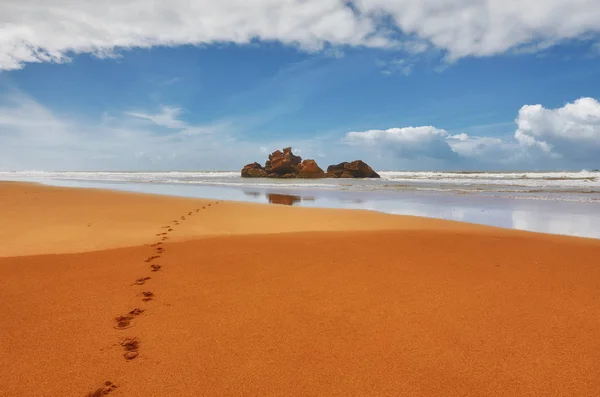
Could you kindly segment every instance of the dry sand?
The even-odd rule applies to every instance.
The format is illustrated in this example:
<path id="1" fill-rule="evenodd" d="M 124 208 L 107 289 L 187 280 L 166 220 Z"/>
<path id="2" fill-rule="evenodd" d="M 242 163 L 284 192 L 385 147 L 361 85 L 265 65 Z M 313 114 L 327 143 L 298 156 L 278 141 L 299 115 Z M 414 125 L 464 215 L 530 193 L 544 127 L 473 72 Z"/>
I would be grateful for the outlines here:
<path id="1" fill-rule="evenodd" d="M 115 385 L 110 396 L 486 396 L 600 396 L 600 241 L 513 231 L 438 220 L 395 216 L 363 211 L 323 210 L 143 195 L 96 190 L 46 187 L 32 184 L 0 183 L 0 379 L 0 396 L 85 396 L 111 381 Z M 119 330 L 115 318 L 137 308 L 145 310 Z M 123 338 L 137 338 L 136 358 L 126 360 Z M 143 292 L 153 292 L 152 300 L 143 301 Z M 142 285 L 135 285 L 135 279 L 152 277 Z M 150 270 L 152 264 L 162 265 L 157 273 Z"/>

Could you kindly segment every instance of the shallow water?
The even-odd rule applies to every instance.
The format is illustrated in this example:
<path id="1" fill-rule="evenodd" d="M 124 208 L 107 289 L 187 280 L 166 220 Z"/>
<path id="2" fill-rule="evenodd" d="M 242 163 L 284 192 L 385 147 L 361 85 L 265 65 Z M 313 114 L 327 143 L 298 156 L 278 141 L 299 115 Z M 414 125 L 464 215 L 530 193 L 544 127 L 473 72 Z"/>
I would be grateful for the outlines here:
<path id="1" fill-rule="evenodd" d="M 245 179 L 243 184 L 168 183 L 153 180 L 141 182 L 72 179 L 49 177 L 33 177 L 7 178 L 0 175 L 0 179 L 31 181 L 61 186 L 103 188 L 148 193 L 193 197 L 311 207 L 340 208 L 373 210 L 394 214 L 412 215 L 445 219 L 531 231 L 586 237 L 600 238 L 600 202 L 580 200 L 537 200 L 525 199 L 499 194 L 462 194 L 456 191 L 438 190 L 355 189 L 325 188 L 313 182 L 286 184 L 282 181 L 261 180 L 256 183 Z M 335 183 L 346 183 L 351 187 L 362 182 L 352 180 Z"/>

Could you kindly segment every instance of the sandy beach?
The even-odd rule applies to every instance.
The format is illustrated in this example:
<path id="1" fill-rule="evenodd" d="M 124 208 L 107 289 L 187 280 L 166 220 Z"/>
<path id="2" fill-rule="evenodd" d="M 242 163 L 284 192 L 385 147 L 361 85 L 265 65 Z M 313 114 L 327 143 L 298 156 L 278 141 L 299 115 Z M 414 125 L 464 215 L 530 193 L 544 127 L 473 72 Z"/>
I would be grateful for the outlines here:
<path id="1" fill-rule="evenodd" d="M 0 352 L 1 396 L 133 396 L 600 396 L 600 240 L 531 233 L 456 222 L 365 211 L 304 208 L 45 186 L 35 184 L 0 182 L 0 202 Z"/>

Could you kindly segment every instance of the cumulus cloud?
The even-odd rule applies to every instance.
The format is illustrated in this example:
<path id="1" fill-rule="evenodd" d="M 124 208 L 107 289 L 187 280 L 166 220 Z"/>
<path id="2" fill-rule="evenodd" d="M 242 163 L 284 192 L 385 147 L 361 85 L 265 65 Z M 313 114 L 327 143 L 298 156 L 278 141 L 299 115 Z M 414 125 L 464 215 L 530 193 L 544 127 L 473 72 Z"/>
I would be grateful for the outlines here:
<path id="1" fill-rule="evenodd" d="M 587 159 L 600 159 L 600 102 L 592 98 L 581 98 L 558 109 L 547 109 L 540 105 L 526 105 L 521 108 L 516 121 L 518 128 L 515 134 L 515 138 L 522 146 L 540 151 L 554 157 L 561 157 Z"/>
<path id="2" fill-rule="evenodd" d="M 193 0 L 107 0 L 103 1 L 89 0 L 68 1 L 60 0 L 3 0 L 0 4 L 0 69 L 8 70 L 21 68 L 26 62 L 67 62 L 74 53 L 90 53 L 100 57 L 116 57 L 120 49 L 223 43 L 248 44 L 255 40 L 276 41 L 310 51 L 342 46 L 392 47 L 419 53 L 431 45 L 447 52 L 449 60 L 468 56 L 487 56 L 522 47 L 533 48 L 538 44 L 546 47 L 563 40 L 597 34 L 600 30 L 600 8 L 595 0 L 545 0 L 542 7 L 539 3 L 516 0 L 331 0 Z"/>
<path id="3" fill-rule="evenodd" d="M 592 98 L 581 98 L 558 109 L 547 109 L 540 105 L 526 105 L 521 108 L 516 119 L 517 128 L 512 138 L 507 139 L 485 136 L 470 136 L 466 133 L 450 134 L 445 130 L 430 126 L 395 128 L 384 130 L 371 130 L 360 132 L 348 132 L 341 141 L 351 145 L 374 149 L 384 153 L 391 153 L 398 158 L 411 159 L 422 157 L 456 162 L 457 158 L 463 160 L 471 160 L 470 165 L 494 164 L 530 166 L 540 159 L 551 165 L 553 160 L 565 160 L 562 164 L 587 163 L 593 165 L 600 159 L 600 102 Z"/>
<path id="4" fill-rule="evenodd" d="M 538 43 L 543 43 L 542 47 L 593 32 L 597 33 L 600 29 L 600 8 L 595 0 L 544 0 L 543 5 L 538 2 L 524 2 L 519 0 L 365 0 L 356 0 L 357 7 L 363 11 L 377 15 L 383 13 L 392 17 L 397 27 L 405 33 L 413 34 L 428 41 L 438 48 L 449 50 L 449 59 L 456 59 L 467 56 L 486 56 L 500 53 L 523 46 L 530 47 Z"/>
<path id="5" fill-rule="evenodd" d="M 348 132 L 342 140 L 347 144 L 371 147 L 376 147 L 392 152 L 399 157 L 408 158 L 422 157 L 443 158 L 453 157 L 454 153 L 447 142 L 448 135 L 447 131 L 430 126 L 415 127 L 393 128 L 385 130 L 370 130 L 362 132 Z"/>

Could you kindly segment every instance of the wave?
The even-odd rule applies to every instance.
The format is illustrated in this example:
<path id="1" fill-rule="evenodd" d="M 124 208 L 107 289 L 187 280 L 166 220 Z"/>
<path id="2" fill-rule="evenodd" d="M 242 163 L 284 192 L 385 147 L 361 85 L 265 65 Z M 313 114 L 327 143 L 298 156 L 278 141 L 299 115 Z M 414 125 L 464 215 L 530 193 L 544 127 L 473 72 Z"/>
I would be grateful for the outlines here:
<path id="1" fill-rule="evenodd" d="M 0 171 L 0 179 L 10 180 L 47 181 L 66 181 L 100 183 L 166 184 L 235 187 L 266 189 L 309 189 L 366 192 L 372 191 L 395 192 L 407 191 L 428 192 L 451 192 L 457 194 L 513 194 L 528 198 L 540 198 L 591 201 L 600 201 L 600 172 L 583 170 L 578 172 L 472 172 L 468 171 L 448 172 L 380 171 L 381 179 L 292 179 L 251 179 L 241 178 L 239 172 L 227 171 L 175 171 L 153 172 L 61 171 Z"/>

